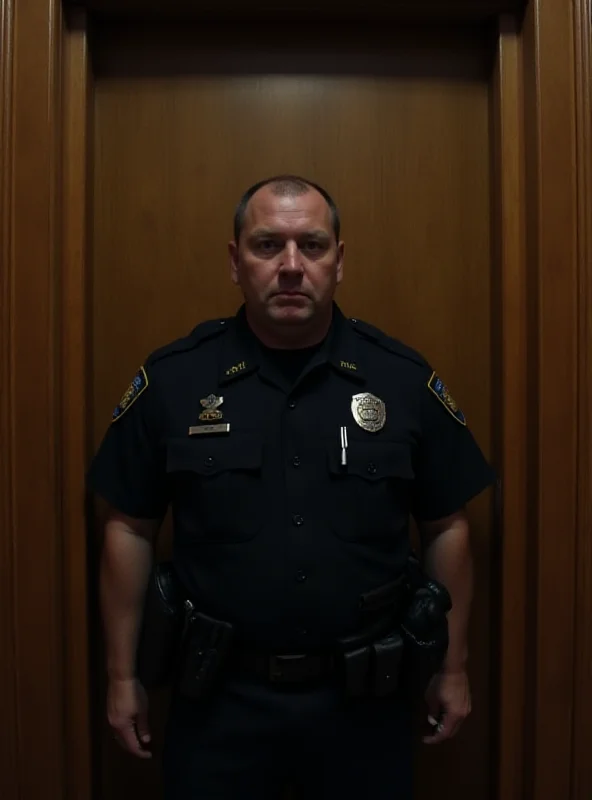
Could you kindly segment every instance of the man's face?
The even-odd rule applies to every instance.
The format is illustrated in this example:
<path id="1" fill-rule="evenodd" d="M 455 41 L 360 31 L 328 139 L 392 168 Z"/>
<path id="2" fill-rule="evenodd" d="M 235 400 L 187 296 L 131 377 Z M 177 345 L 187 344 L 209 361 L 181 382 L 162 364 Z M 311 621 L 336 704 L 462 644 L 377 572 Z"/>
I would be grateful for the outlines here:
<path id="1" fill-rule="evenodd" d="M 249 313 L 261 321 L 279 326 L 307 323 L 317 317 L 323 317 L 331 306 L 337 284 L 341 282 L 344 245 L 336 242 L 332 226 L 330 210 L 323 197 L 314 188 L 299 196 L 275 196 L 270 186 L 265 186 L 252 197 L 247 207 L 244 225 L 238 245 L 232 241 L 229 246 L 232 279 L 242 290 Z"/>

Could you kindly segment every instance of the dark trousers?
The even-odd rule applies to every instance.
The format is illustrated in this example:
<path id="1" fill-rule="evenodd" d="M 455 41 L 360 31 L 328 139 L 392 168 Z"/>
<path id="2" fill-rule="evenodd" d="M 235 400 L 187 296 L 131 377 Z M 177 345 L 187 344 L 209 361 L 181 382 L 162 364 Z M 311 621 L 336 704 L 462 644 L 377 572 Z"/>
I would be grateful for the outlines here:
<path id="1" fill-rule="evenodd" d="M 339 690 L 332 686 L 293 689 L 271 686 L 250 678 L 236 677 L 227 681 L 223 689 L 204 704 L 179 697 L 173 699 L 168 725 L 164 756 L 165 800 L 281 800 L 286 784 L 298 786 L 298 800 L 361 800 L 412 800 L 412 753 L 411 712 L 397 695 L 386 699 L 345 703 Z"/>

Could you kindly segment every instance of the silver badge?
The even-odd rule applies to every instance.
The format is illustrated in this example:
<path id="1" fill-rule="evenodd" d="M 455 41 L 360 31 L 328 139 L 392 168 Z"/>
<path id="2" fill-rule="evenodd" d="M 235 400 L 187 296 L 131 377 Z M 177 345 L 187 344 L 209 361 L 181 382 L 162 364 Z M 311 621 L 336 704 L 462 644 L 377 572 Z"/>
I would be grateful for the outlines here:
<path id="1" fill-rule="evenodd" d="M 218 409 L 223 403 L 223 397 L 219 397 L 211 393 L 205 398 L 199 401 L 204 410 L 199 415 L 199 419 L 200 423 L 210 423 L 189 427 L 189 436 L 208 434 L 226 434 L 230 432 L 230 424 L 223 422 L 223 413 Z"/>
<path id="2" fill-rule="evenodd" d="M 365 430 L 371 432 L 377 432 L 383 428 L 386 420 L 386 410 L 384 402 L 377 397 L 369 393 L 362 393 L 353 396 L 351 406 L 352 412 L 354 419 L 359 426 Z"/>
<path id="3" fill-rule="evenodd" d="M 199 416 L 199 420 L 203 422 L 210 422 L 220 420 L 223 418 L 223 413 L 218 408 L 223 402 L 223 397 L 218 397 L 213 394 L 209 394 L 206 398 L 199 400 L 204 409 Z"/>

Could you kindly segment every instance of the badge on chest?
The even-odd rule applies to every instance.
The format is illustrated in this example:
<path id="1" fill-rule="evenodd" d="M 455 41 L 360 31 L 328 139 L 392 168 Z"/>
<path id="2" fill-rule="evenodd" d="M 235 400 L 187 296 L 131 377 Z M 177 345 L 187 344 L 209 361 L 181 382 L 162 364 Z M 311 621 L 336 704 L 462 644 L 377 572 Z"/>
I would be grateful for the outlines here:
<path id="1" fill-rule="evenodd" d="M 363 430 L 373 433 L 379 431 L 384 427 L 386 420 L 386 410 L 384 402 L 381 399 L 370 393 L 361 393 L 352 396 L 351 409 L 355 421 Z"/>
<path id="2" fill-rule="evenodd" d="M 200 425 L 192 426 L 189 429 L 189 435 L 218 434 L 226 434 L 230 432 L 230 424 L 223 422 L 223 412 L 219 409 L 223 402 L 223 397 L 210 394 L 205 398 L 200 400 L 203 409 L 199 416 Z"/>

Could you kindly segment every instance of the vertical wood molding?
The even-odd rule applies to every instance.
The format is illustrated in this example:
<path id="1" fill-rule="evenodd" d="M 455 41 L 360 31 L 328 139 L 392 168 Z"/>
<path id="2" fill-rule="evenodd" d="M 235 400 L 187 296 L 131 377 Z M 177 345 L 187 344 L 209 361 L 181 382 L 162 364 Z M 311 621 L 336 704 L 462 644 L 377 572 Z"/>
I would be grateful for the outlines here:
<path id="1" fill-rule="evenodd" d="M 503 16 L 500 21 L 492 88 L 494 211 L 494 301 L 496 306 L 493 318 L 501 321 L 497 344 L 497 374 L 493 383 L 499 386 L 498 404 L 501 416 L 499 428 L 501 435 L 496 456 L 503 478 L 501 517 L 501 535 L 496 559 L 500 567 L 498 635 L 499 647 L 494 672 L 498 674 L 498 698 L 497 745 L 498 769 L 496 795 L 501 800 L 524 800 L 523 788 L 524 749 L 523 745 L 524 715 L 526 617 L 527 531 L 528 524 L 527 479 L 528 428 L 527 421 L 527 308 L 528 302 L 524 236 L 524 148 L 523 135 L 521 45 L 517 20 L 511 16 Z"/>
<path id="2" fill-rule="evenodd" d="M 8 81 L 5 72 L 3 90 L 8 84 L 9 121 L 3 125 L 3 136 L 9 131 L 9 170 L 3 176 L 3 233 L 9 232 L 2 244 L 3 265 L 2 300 L 9 300 L 2 308 L 2 375 L 7 379 L 8 399 L 2 402 L 2 429 L 8 436 L 8 455 L 3 457 L 3 495 L 9 494 L 8 511 L 3 511 L 4 537 L 10 542 L 14 635 L 14 659 L 16 682 L 13 701 L 18 712 L 15 726 L 2 724 L 16 748 L 13 797 L 25 800 L 36 798 L 63 798 L 64 757 L 63 700 L 63 649 L 60 511 L 58 443 L 59 437 L 59 357 L 57 287 L 61 232 L 59 228 L 60 192 L 60 72 L 61 4 L 56 0 L 31 0 L 13 3 L 12 75 Z M 2 592 L 11 579 L 3 570 Z M 3 60 L 10 62 L 10 51 Z M 4 22 L 11 16 L 5 11 Z"/>
<path id="3" fill-rule="evenodd" d="M 91 739 L 89 705 L 88 613 L 87 559 L 84 480 L 87 464 L 87 413 L 88 339 L 87 332 L 90 310 L 87 294 L 89 277 L 87 273 L 89 190 L 88 171 L 91 130 L 91 78 L 89 61 L 86 13 L 73 11 L 67 15 L 63 51 L 63 240 L 61 282 L 61 432 L 62 471 L 61 475 L 63 553 L 65 657 L 64 661 L 65 695 L 65 740 L 69 763 L 65 779 L 67 800 L 88 800 L 91 783 Z"/>
<path id="4" fill-rule="evenodd" d="M 13 408 L 13 387 L 11 370 L 12 332 L 14 313 L 12 298 L 13 272 L 11 231 L 13 216 L 11 192 L 12 186 L 12 129 L 14 20 L 12 0 L 0 0 L 0 563 L 2 567 L 2 579 L 0 583 L 0 693 L 0 718 L 2 722 L 0 737 L 0 796 L 8 800 L 18 800 L 17 773 L 18 751 L 17 659 L 15 635 L 13 524 L 13 468 L 14 446 L 11 433 L 11 419 Z"/>
<path id="5" fill-rule="evenodd" d="M 525 797 L 548 800 L 570 797 L 571 782 L 574 654 L 574 608 L 575 594 L 578 373 L 578 289 L 577 208 L 574 59 L 572 4 L 563 0 L 531 0 L 524 21 L 524 58 L 526 155 L 527 257 L 532 270 L 531 327 L 538 350 L 536 368 L 530 377 L 529 415 L 535 430 L 533 474 L 536 478 L 536 494 L 529 512 L 529 570 L 528 589 L 536 601 L 536 612 L 527 614 L 535 639 L 527 675 L 525 745 L 530 759 Z"/>
<path id="6" fill-rule="evenodd" d="M 577 147 L 579 298 L 579 340 L 578 495 L 577 505 L 578 523 L 575 624 L 575 666 L 573 699 L 574 711 L 572 800 L 588 800 L 592 795 L 592 762 L 589 751 L 592 738 L 592 455 L 592 51 L 592 0 L 574 0 L 574 41 L 575 47 Z"/>

